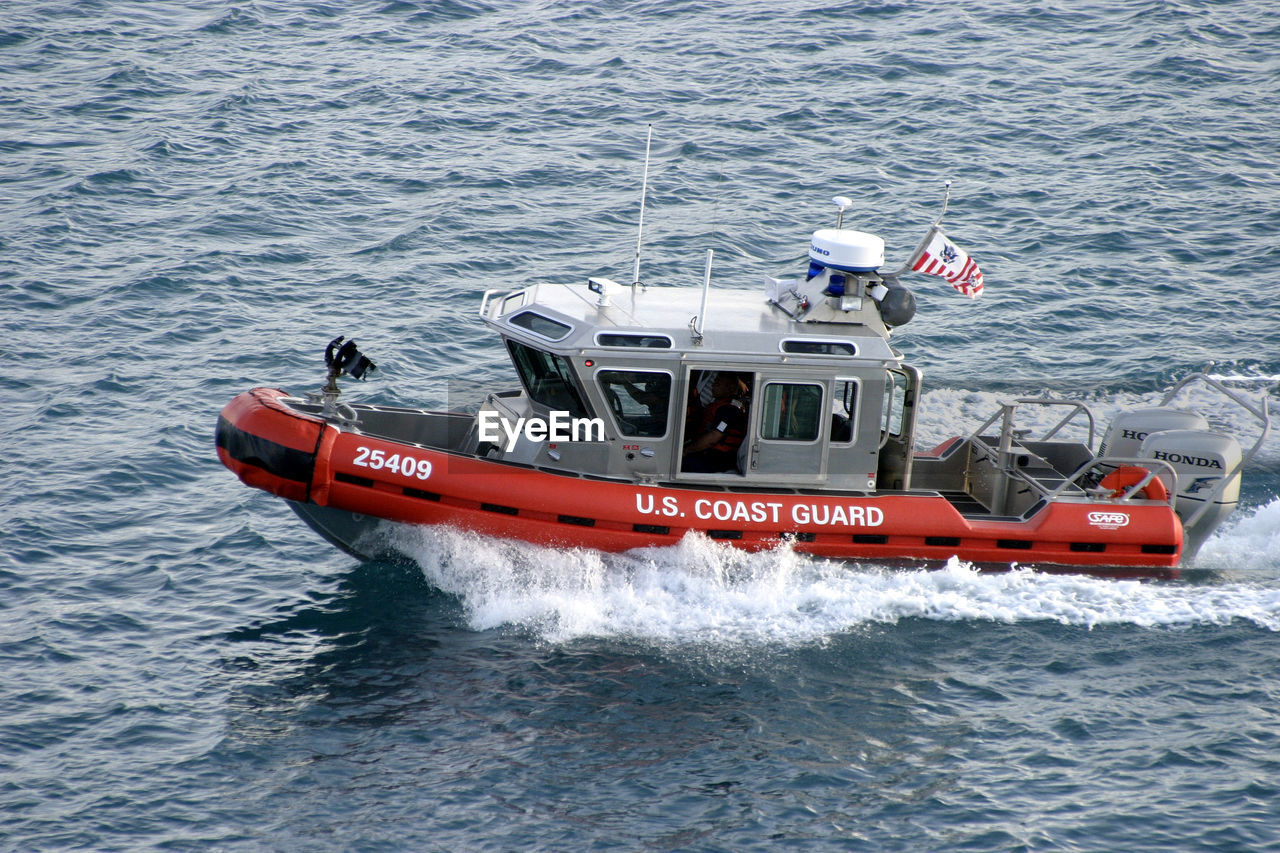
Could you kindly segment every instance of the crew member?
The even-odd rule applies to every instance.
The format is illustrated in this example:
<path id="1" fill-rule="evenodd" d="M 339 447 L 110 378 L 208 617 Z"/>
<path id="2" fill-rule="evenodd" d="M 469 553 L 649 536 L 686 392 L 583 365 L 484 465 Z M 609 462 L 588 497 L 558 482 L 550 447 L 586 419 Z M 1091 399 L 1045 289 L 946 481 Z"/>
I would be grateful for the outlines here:
<path id="1" fill-rule="evenodd" d="M 712 402 L 705 407 L 700 434 L 684 443 L 682 471 L 704 473 L 737 472 L 737 454 L 747 432 L 749 386 L 742 376 L 732 372 L 722 371 L 717 374 L 712 385 Z"/>

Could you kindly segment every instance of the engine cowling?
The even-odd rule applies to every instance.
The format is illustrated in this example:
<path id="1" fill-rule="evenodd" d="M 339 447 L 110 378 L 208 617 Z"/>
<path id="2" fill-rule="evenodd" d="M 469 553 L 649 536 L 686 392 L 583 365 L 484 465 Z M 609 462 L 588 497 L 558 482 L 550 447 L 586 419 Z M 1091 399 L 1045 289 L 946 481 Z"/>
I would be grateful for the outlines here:
<path id="1" fill-rule="evenodd" d="M 1242 450 L 1233 437 L 1212 430 L 1204 417 L 1196 413 L 1167 407 L 1136 410 L 1119 414 L 1110 426 L 1100 448 L 1100 455 L 1154 460 L 1167 463 L 1177 474 L 1176 488 L 1164 468 L 1156 471 L 1171 492 L 1173 508 L 1184 524 L 1184 559 L 1191 557 L 1220 523 L 1236 508 L 1239 499 Z"/>
<path id="2" fill-rule="evenodd" d="M 1142 443 L 1151 433 L 1173 429 L 1209 430 L 1209 424 L 1204 417 L 1194 412 L 1168 407 L 1153 407 L 1122 412 L 1113 421 L 1104 437 L 1099 450 L 1099 455 L 1129 457 L 1137 456 Z"/>
<path id="3" fill-rule="evenodd" d="M 1197 549 L 1203 541 L 1238 505 L 1241 478 L 1239 467 L 1243 452 L 1234 437 L 1207 430 L 1174 429 L 1150 433 L 1142 443 L 1137 456 L 1168 462 L 1177 471 L 1177 488 L 1173 507 L 1186 526 L 1186 537 Z M 1187 524 L 1201 510 L 1201 514 L 1192 524 Z"/>

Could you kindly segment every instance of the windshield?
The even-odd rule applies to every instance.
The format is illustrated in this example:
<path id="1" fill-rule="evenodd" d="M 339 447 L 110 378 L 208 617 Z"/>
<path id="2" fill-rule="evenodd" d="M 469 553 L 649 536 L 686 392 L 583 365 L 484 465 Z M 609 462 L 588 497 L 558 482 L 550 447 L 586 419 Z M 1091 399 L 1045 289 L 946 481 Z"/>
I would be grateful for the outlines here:
<path id="1" fill-rule="evenodd" d="M 530 398 L 551 410 L 568 412 L 571 417 L 590 417 L 578 388 L 578 384 L 570 364 L 565 358 L 513 341 L 508 342 L 513 362 Z"/>

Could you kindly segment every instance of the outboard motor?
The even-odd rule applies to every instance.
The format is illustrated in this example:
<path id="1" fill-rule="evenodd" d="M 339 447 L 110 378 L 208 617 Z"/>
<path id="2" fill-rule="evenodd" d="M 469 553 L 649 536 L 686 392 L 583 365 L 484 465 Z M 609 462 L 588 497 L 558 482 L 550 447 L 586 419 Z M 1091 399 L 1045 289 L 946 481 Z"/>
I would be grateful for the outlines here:
<path id="1" fill-rule="evenodd" d="M 1209 430 L 1207 419 L 1197 413 L 1179 409 L 1164 407 L 1160 408 L 1147 408 L 1121 412 L 1110 425 L 1099 448 L 1099 456 L 1137 457 L 1143 442 L 1150 433 L 1174 429 L 1197 430 Z"/>
<path id="2" fill-rule="evenodd" d="M 1099 456 L 1132 457 L 1157 460 L 1168 463 L 1177 473 L 1177 489 L 1173 502 L 1175 511 L 1184 524 L 1184 559 L 1193 556 L 1211 532 L 1235 509 L 1239 498 L 1241 449 L 1235 438 L 1211 430 L 1206 419 L 1197 413 L 1173 408 L 1164 407 L 1142 409 L 1120 413 L 1111 424 L 1100 447 Z M 1160 479 L 1172 490 L 1167 474 Z"/>
<path id="3" fill-rule="evenodd" d="M 1174 429 L 1149 433 L 1138 451 L 1138 457 L 1160 460 L 1171 464 L 1178 476 L 1178 488 L 1173 506 L 1184 524 L 1184 558 L 1193 556 L 1208 536 L 1238 505 L 1241 478 L 1239 467 L 1243 452 L 1234 437 L 1211 431 L 1195 429 Z"/>

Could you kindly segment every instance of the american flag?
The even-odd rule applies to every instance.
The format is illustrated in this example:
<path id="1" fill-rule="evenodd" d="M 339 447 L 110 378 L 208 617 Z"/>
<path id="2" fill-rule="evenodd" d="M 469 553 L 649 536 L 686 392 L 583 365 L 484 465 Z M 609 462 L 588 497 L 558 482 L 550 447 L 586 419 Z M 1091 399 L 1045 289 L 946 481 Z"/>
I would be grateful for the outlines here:
<path id="1" fill-rule="evenodd" d="M 983 276 L 977 264 L 961 249 L 957 246 L 935 225 L 923 241 L 915 259 L 909 264 L 912 270 L 945 278 L 959 292 L 973 298 L 981 294 L 984 288 Z"/>

